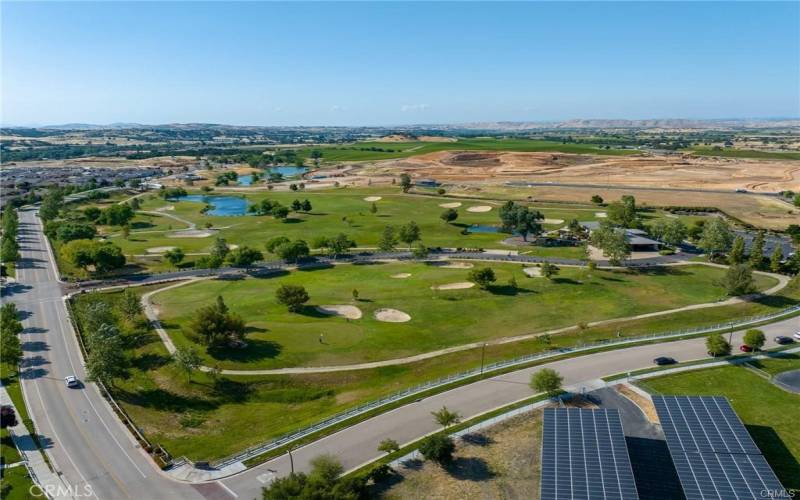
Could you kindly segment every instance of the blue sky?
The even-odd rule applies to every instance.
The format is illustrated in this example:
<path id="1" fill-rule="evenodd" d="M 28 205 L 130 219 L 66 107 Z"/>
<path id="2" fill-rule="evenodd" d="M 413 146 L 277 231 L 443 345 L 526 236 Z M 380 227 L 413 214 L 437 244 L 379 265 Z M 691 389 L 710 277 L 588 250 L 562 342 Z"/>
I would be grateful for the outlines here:
<path id="1" fill-rule="evenodd" d="M 11 3 L 2 1 L 2 122 L 6 124 L 204 122 L 258 125 L 371 125 L 489 121 L 534 121 L 579 118 L 707 118 L 800 116 L 800 2 L 624 3 L 331 3 L 120 3 Z"/>

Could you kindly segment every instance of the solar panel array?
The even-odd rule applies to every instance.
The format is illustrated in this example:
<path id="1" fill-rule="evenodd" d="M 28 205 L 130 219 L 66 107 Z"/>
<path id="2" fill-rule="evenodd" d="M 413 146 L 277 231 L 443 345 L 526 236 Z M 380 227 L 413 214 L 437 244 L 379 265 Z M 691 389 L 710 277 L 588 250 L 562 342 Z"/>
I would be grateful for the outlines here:
<path id="1" fill-rule="evenodd" d="M 546 408 L 544 412 L 541 489 L 541 500 L 562 499 L 638 499 L 634 478 L 619 414 L 616 409 L 589 410 L 574 408 Z"/>
<path id="2" fill-rule="evenodd" d="M 785 491 L 746 429 L 726 399 L 721 397 L 653 396 L 653 401 L 664 432 L 669 450 L 687 500 L 702 499 L 722 499 L 767 498 Z"/>

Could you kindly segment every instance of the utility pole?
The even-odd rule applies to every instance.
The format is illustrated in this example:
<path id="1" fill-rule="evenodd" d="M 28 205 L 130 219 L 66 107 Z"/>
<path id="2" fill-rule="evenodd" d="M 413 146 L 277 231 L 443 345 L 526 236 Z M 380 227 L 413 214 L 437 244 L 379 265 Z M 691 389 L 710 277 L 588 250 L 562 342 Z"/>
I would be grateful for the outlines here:
<path id="1" fill-rule="evenodd" d="M 482 346 L 481 363 L 481 368 L 480 373 L 481 375 L 485 372 L 484 371 L 485 349 L 487 345 L 485 342 Z"/>
<path id="2" fill-rule="evenodd" d="M 291 473 L 294 474 L 294 467 L 293 460 L 292 451 L 291 447 L 287 450 L 290 461 L 290 463 Z"/>

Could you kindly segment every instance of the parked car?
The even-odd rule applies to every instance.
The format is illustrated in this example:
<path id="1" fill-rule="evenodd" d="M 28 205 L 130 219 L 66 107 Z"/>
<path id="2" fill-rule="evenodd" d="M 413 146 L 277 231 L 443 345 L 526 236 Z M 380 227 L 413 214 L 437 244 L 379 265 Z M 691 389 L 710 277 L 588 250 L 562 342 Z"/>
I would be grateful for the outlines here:
<path id="1" fill-rule="evenodd" d="M 76 376 L 72 375 L 69 375 L 64 378 L 65 383 L 68 388 L 75 388 L 80 387 L 80 383 Z"/>
<path id="2" fill-rule="evenodd" d="M 744 344 L 743 343 L 740 347 L 740 351 L 745 352 L 752 352 L 753 350 L 753 348 L 751 346 Z"/>
<path id="3" fill-rule="evenodd" d="M 677 363 L 677 362 L 674 358 L 661 356 L 663 357 L 658 357 L 653 360 L 654 364 L 658 365 L 659 366 L 669 365 Z"/>
<path id="4" fill-rule="evenodd" d="M 800 331 L 796 332 L 793 336 L 795 339 L 800 340 Z"/>
<path id="5" fill-rule="evenodd" d="M 783 336 L 777 336 L 773 338 L 774 342 L 781 345 L 794 343 L 794 341 L 791 337 Z"/>

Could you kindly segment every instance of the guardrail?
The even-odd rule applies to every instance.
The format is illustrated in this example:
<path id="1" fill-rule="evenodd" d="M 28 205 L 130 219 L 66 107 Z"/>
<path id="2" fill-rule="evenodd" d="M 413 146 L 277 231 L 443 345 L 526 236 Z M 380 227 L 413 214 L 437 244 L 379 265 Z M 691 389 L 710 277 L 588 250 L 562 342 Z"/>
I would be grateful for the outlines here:
<path id="1" fill-rule="evenodd" d="M 215 468 L 221 468 L 234 463 L 244 461 L 272 450 L 383 406 L 394 403 L 429 390 L 480 375 L 569 353 L 581 352 L 614 345 L 622 345 L 653 340 L 662 340 L 742 327 L 773 319 L 777 319 L 800 311 L 800 305 L 796 305 L 777 312 L 754 316 L 730 322 L 669 332 L 605 340 L 570 348 L 562 348 L 518 357 L 510 360 L 500 361 L 424 383 L 339 413 L 324 420 L 291 433 L 286 434 L 270 441 L 209 464 Z M 188 459 L 182 457 L 172 464 L 174 465 L 189 463 Z"/>

